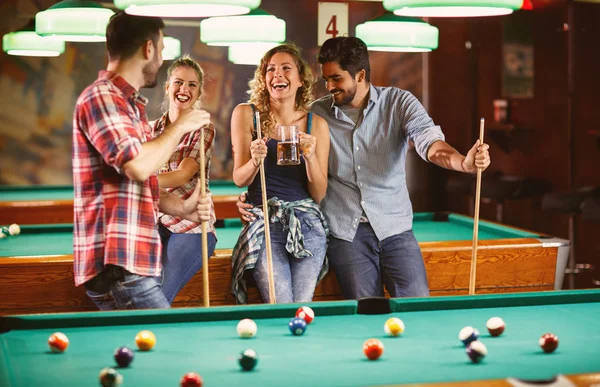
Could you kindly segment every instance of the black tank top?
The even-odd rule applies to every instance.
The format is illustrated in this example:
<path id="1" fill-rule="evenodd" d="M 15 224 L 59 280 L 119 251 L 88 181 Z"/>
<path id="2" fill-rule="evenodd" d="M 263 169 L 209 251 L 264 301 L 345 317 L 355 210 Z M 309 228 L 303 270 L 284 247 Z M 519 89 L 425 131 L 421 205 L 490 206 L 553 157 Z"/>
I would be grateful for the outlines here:
<path id="1" fill-rule="evenodd" d="M 304 199 L 310 197 L 308 190 L 308 180 L 306 170 L 305 160 L 302 156 L 300 165 L 286 166 L 277 165 L 277 139 L 268 139 L 267 144 L 268 150 L 264 165 L 265 171 L 265 182 L 267 189 L 267 199 L 274 197 L 286 201 L 295 201 Z M 250 201 L 256 205 L 262 205 L 262 198 L 260 178 L 260 174 L 258 172 L 248 189 Z M 312 113 L 309 112 L 307 119 L 307 128 L 306 132 L 310 134 L 312 119 Z M 253 135 L 253 140 L 256 139 L 256 131 Z M 256 129 L 256 118 L 254 118 L 254 126 Z M 252 104 L 253 113 L 255 108 Z"/>

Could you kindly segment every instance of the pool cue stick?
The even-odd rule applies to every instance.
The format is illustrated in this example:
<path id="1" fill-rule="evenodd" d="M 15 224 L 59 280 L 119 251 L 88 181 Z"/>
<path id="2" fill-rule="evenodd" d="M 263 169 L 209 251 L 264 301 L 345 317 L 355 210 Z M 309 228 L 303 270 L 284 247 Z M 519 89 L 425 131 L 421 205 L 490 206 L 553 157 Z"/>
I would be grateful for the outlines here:
<path id="1" fill-rule="evenodd" d="M 477 173 L 474 214 L 473 244 L 472 247 L 472 256 L 470 274 L 469 291 L 469 295 L 475 294 L 476 268 L 477 255 L 478 235 L 479 212 L 480 208 L 481 179 L 482 173 L 482 168 L 478 168 Z M 485 121 L 484 118 L 481 118 L 480 123 L 480 133 L 479 137 L 480 147 L 483 143 L 484 135 L 484 125 Z"/>
<path id="2" fill-rule="evenodd" d="M 208 251 L 207 228 L 207 221 L 201 221 L 202 260 L 203 284 L 203 303 L 204 307 L 209 307 L 210 305 L 208 262 Z M 201 196 L 206 195 L 206 185 L 205 162 L 205 130 L 204 126 L 201 130 L 200 140 L 201 144 L 200 153 L 200 175 L 199 184 L 201 185 L 200 192 Z"/>
<path id="3" fill-rule="evenodd" d="M 264 167 L 264 159 L 262 159 L 259 164 L 259 168 L 261 184 L 261 188 L 264 219 L 264 226 L 266 249 L 268 273 L 269 291 L 269 299 L 271 304 L 276 303 L 276 298 L 274 285 L 273 268 L 271 245 L 269 217 L 268 213 L 267 196 Z M 258 109 L 255 112 L 257 135 L 257 139 L 262 139 L 260 116 Z"/>

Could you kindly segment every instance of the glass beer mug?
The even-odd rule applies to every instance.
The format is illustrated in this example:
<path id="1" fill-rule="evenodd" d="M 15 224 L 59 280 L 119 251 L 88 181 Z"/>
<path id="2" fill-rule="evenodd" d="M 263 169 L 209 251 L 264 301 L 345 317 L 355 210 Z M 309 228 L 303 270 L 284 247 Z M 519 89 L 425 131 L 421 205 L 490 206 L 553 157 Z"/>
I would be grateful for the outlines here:
<path id="1" fill-rule="evenodd" d="M 298 132 L 298 126 L 294 125 L 289 126 L 278 126 L 278 130 L 279 140 L 277 144 L 277 165 L 296 165 L 300 164 L 300 154 Z"/>

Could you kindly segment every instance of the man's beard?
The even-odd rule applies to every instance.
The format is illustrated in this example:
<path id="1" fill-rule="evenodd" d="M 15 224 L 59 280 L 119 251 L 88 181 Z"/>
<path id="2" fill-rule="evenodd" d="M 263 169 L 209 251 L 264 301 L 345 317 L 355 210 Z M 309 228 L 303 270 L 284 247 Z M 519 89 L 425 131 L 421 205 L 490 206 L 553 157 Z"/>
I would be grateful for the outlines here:
<path id="1" fill-rule="evenodd" d="M 145 88 L 153 88 L 157 86 L 158 76 L 158 71 L 160 67 L 156 66 L 157 60 L 156 56 L 153 61 L 145 65 L 142 71 L 144 78 L 145 82 L 143 86 Z"/>
<path id="2" fill-rule="evenodd" d="M 339 90 L 342 91 L 343 96 L 342 100 L 338 102 L 334 95 L 334 104 L 337 106 L 342 106 L 350 104 L 354 98 L 356 94 L 356 90 L 357 88 L 355 83 L 352 88 L 348 90 Z M 334 92 L 336 91 L 338 90 L 334 90 Z"/>

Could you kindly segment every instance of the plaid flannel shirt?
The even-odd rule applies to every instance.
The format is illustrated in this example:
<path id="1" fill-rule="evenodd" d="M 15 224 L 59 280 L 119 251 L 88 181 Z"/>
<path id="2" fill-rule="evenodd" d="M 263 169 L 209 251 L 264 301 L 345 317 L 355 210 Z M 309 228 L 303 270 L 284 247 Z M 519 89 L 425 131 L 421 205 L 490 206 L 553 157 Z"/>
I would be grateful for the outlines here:
<path id="1" fill-rule="evenodd" d="M 200 164 L 201 136 L 201 131 L 199 130 L 187 134 L 183 137 L 168 161 L 161 169 L 159 173 L 171 172 L 177 170 L 184 158 L 192 158 Z M 160 223 L 169 229 L 172 233 L 201 233 L 201 223 L 197 223 L 182 218 L 160 213 Z M 215 134 L 215 127 L 211 125 L 205 129 L 204 143 L 205 155 L 205 161 L 206 193 L 210 194 L 209 185 L 209 176 L 211 155 Z M 197 174 L 181 186 L 174 188 L 167 188 L 166 190 L 185 200 L 192 194 L 199 180 L 199 174 Z M 165 113 L 162 117 L 155 122 L 153 129 L 153 137 L 157 137 L 163 132 L 166 126 L 168 113 Z M 214 204 L 211 204 L 211 218 L 208 224 L 207 231 L 215 233 L 215 228 L 214 226 L 216 219 L 214 208 Z"/>
<path id="2" fill-rule="evenodd" d="M 73 150 L 72 155 L 74 191 L 74 277 L 77 286 L 91 279 L 101 272 L 107 264 L 118 265 L 133 273 L 148 276 L 158 276 L 161 272 L 161 243 L 157 227 L 159 196 L 158 180 L 156 174 L 142 182 L 132 180 L 123 174 L 122 166 L 138 155 L 144 142 L 151 139 L 151 128 L 148 123 L 145 108 L 147 100 L 124 79 L 115 73 L 107 71 L 101 71 L 97 80 L 83 91 L 76 104 L 73 125 Z"/>

